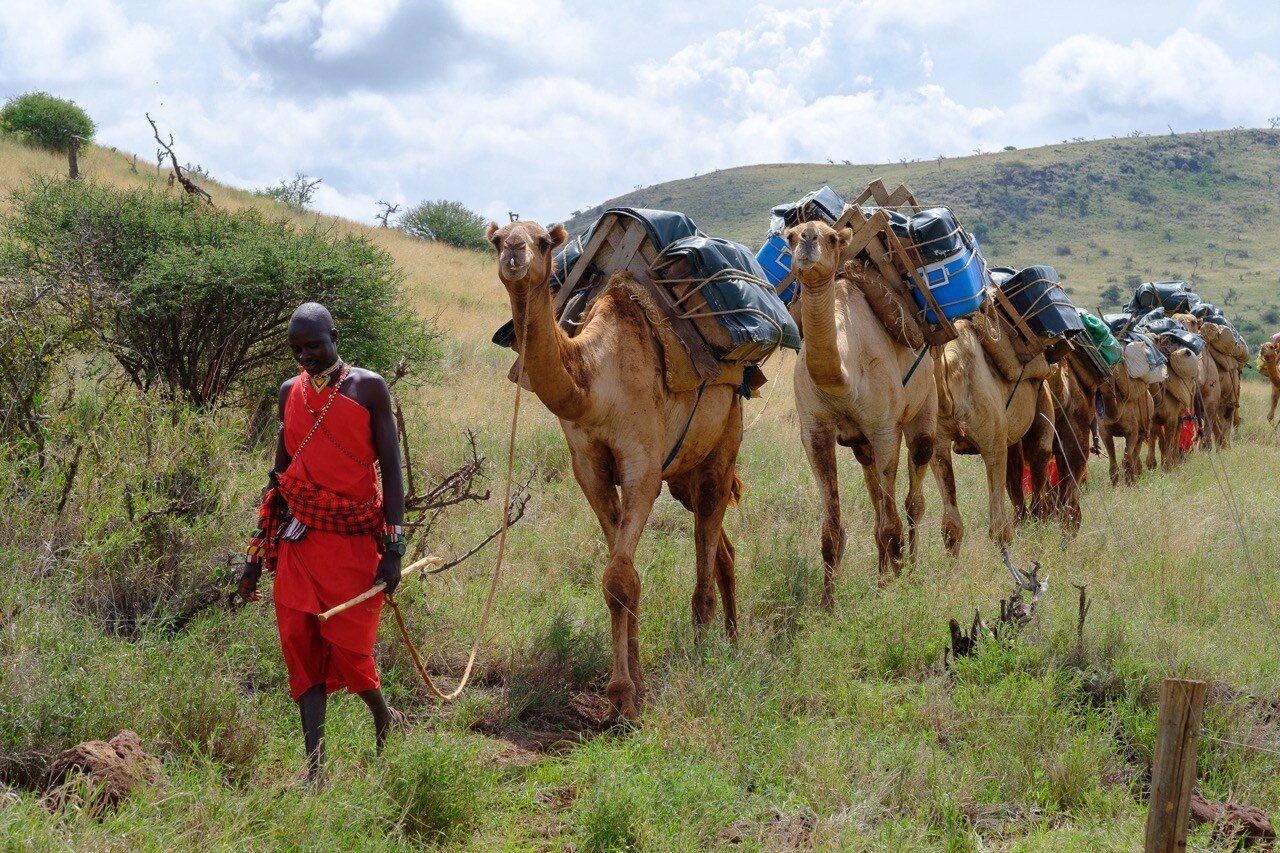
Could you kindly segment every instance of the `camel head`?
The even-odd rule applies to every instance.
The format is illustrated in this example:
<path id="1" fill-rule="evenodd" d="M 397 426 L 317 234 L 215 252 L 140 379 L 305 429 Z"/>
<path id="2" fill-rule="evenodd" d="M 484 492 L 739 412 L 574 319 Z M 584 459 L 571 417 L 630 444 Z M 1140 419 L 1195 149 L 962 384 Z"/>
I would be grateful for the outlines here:
<path id="1" fill-rule="evenodd" d="M 803 223 L 786 230 L 785 237 L 792 255 L 792 263 L 797 275 L 803 282 L 806 278 L 818 281 L 833 277 L 840 266 L 842 252 L 852 239 L 852 233 L 847 227 L 838 231 L 823 222 L 812 221 Z"/>
<path id="2" fill-rule="evenodd" d="M 555 224 L 549 231 L 534 221 L 516 221 L 501 227 L 491 221 L 486 231 L 486 238 L 494 245 L 499 257 L 499 276 L 510 291 L 513 286 L 528 283 L 543 286 L 549 280 L 552 270 L 552 252 L 567 240 L 567 232 L 562 224 Z"/>
<path id="3" fill-rule="evenodd" d="M 1177 313 L 1172 316 L 1173 319 L 1181 324 L 1188 330 L 1197 334 L 1202 334 L 1203 322 L 1200 318 L 1188 313 Z"/>

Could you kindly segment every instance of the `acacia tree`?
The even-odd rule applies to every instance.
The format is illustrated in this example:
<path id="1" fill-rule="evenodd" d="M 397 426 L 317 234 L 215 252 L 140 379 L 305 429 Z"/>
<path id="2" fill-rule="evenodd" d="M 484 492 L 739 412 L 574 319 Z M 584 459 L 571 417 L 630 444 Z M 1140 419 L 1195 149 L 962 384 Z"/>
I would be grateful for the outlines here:
<path id="1" fill-rule="evenodd" d="M 85 111 L 72 101 L 57 98 L 45 92 L 32 92 L 10 99 L 0 111 L 0 130 L 21 135 L 36 145 L 52 150 L 66 152 L 74 140 L 89 141 L 95 133 L 95 124 Z"/>
<path id="2" fill-rule="evenodd" d="M 435 241 L 461 248 L 488 251 L 493 248 L 485 237 L 485 223 L 482 217 L 459 202 L 446 200 L 424 201 L 408 209 L 400 219 L 399 227 L 410 235 L 423 239 Z"/>
<path id="3" fill-rule="evenodd" d="M 389 372 L 403 355 L 420 365 L 431 363 L 433 335 L 426 325 L 412 317 L 399 296 L 400 274 L 389 255 L 366 239 L 317 226 L 305 228 L 249 210 L 220 210 L 185 195 L 175 197 L 149 190 L 124 190 L 93 183 L 39 179 L 14 193 L 0 235 L 14 269 L 53 292 L 70 322 L 105 348 L 132 381 L 142 387 L 158 385 L 196 405 L 214 405 L 243 396 L 257 396 L 294 370 L 283 335 L 291 312 L 303 301 L 318 300 L 329 306 L 343 330 L 343 353 L 364 367 Z"/>

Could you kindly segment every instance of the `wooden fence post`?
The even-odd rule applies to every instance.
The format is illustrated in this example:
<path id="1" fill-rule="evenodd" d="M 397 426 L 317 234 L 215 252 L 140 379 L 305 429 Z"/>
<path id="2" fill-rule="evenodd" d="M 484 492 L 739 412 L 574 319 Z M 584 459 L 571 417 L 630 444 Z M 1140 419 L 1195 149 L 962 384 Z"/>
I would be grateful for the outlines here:
<path id="1" fill-rule="evenodd" d="M 1207 687 L 1206 682 L 1172 679 L 1164 679 L 1160 690 L 1157 739 L 1153 762 L 1144 853 L 1180 853 L 1186 849 L 1186 838 L 1190 821 L 1190 801 L 1196 773 L 1196 746 L 1202 722 L 1203 702 Z"/>
<path id="2" fill-rule="evenodd" d="M 80 137 L 73 135 L 70 139 L 70 143 L 68 149 L 68 157 L 69 179 L 74 180 L 79 179 L 78 158 L 78 153 Z"/>

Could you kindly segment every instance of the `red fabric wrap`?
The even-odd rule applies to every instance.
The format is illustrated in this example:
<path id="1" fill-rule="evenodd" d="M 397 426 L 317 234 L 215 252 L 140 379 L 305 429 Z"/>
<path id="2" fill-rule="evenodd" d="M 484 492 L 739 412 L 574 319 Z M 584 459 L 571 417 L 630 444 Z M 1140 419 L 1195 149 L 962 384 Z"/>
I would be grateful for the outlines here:
<path id="1" fill-rule="evenodd" d="M 368 590 L 373 584 L 381 551 L 382 505 L 377 482 L 370 416 L 366 409 L 331 386 L 316 394 L 304 372 L 290 391 L 285 404 L 283 440 L 292 462 L 263 497 L 258 534 L 250 547 L 263 543 L 264 565 L 274 556 L 275 568 L 273 591 L 281 643 L 290 677 L 290 690 L 295 699 L 315 684 L 324 683 L 330 692 L 345 687 L 353 693 L 371 689 L 378 683 L 372 655 L 383 599 L 381 594 L 322 623 L 315 616 Z M 278 539 L 284 523 L 282 504 L 309 529 L 296 541 Z M 312 427 L 332 394 L 337 394 L 319 428 Z M 312 437 L 299 454 L 298 449 L 309 433 Z"/>

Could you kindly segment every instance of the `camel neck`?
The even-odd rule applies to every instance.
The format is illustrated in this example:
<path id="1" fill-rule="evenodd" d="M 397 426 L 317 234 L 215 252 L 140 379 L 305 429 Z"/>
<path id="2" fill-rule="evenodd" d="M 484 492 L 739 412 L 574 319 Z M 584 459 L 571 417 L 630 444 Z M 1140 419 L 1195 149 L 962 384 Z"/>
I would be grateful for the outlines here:
<path id="1" fill-rule="evenodd" d="M 580 418 L 585 407 L 585 394 L 566 365 L 575 355 L 575 347 L 555 321 L 551 291 L 547 281 L 533 282 L 527 280 L 510 288 L 511 302 L 517 344 L 529 382 L 529 386 L 549 410 L 558 417 L 572 421 Z"/>
<path id="2" fill-rule="evenodd" d="M 806 367 L 815 385 L 824 392 L 836 394 L 847 392 L 849 384 L 844 361 L 841 355 L 837 319 L 836 278 L 833 271 L 828 277 L 800 275 L 802 286 L 801 309 Z"/>

